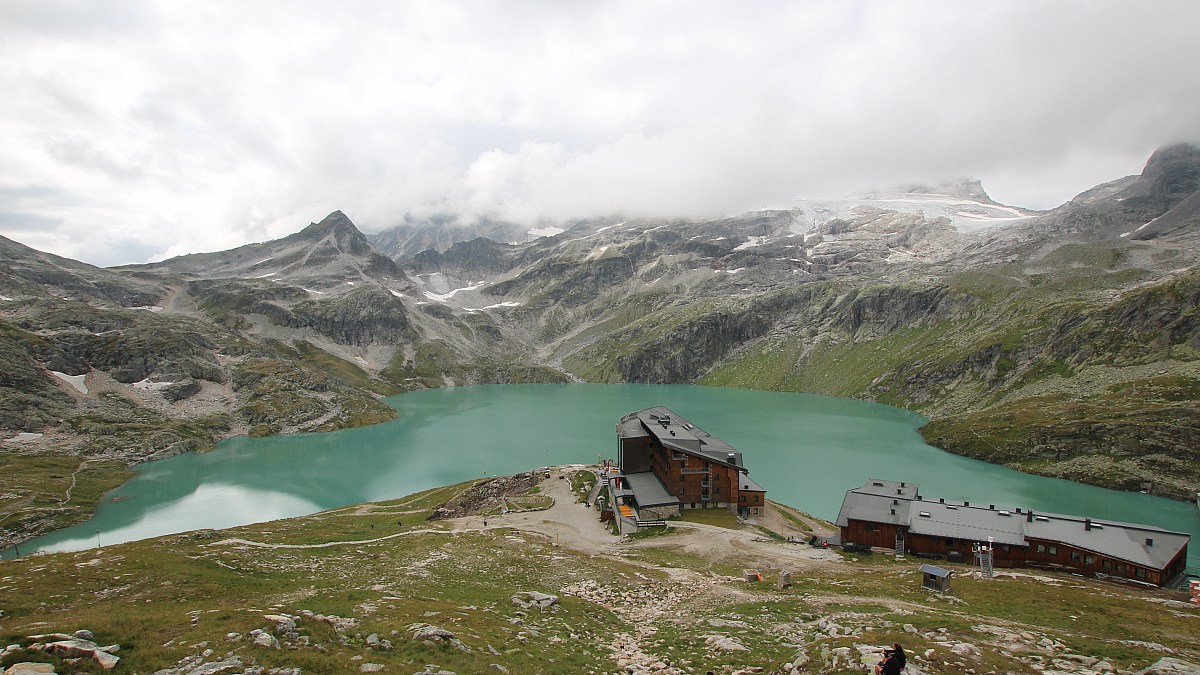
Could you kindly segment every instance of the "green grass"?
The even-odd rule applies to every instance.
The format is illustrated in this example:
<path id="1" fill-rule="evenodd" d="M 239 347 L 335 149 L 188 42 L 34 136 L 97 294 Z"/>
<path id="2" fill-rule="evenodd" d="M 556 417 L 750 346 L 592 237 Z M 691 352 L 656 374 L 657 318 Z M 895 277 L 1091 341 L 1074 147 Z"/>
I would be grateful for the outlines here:
<path id="1" fill-rule="evenodd" d="M 736 515 L 726 508 L 710 508 L 706 509 L 682 509 L 680 519 L 685 522 L 690 522 L 717 526 L 729 529 L 739 529 L 743 527 L 738 521 Z"/>
<path id="2" fill-rule="evenodd" d="M 957 565 L 952 600 L 921 589 L 917 563 L 877 555 L 850 562 L 793 569 L 791 588 L 775 589 L 779 568 L 737 552 L 724 559 L 680 548 L 680 535 L 659 527 L 637 538 L 651 547 L 621 549 L 615 557 L 580 555 L 532 532 L 516 540 L 499 531 L 415 533 L 432 525 L 423 519 L 437 505 L 466 492 L 471 482 L 388 501 L 211 533 L 177 535 L 74 553 L 51 554 L 0 563 L 0 597 L 5 598 L 0 640 L 14 644 L 32 632 L 92 630 L 102 644 L 120 643 L 121 672 L 154 672 L 211 647 L 214 660 L 231 651 L 265 668 L 301 667 L 307 672 L 345 672 L 363 662 L 382 663 L 389 671 L 408 672 L 432 662 L 457 672 L 485 672 L 492 662 L 516 672 L 551 673 L 617 669 L 607 645 L 615 633 L 632 631 L 629 616 L 620 614 L 680 592 L 677 603 L 653 619 L 640 644 L 646 652 L 692 669 L 735 670 L 750 665 L 774 668 L 790 661 L 799 649 L 811 656 L 813 672 L 862 672 L 822 667 L 821 654 L 843 645 L 904 643 L 925 673 L 1034 672 L 987 642 L 991 630 L 1062 641 L 1073 652 L 1104 658 L 1124 670 L 1142 669 L 1162 654 L 1128 640 L 1160 643 L 1190 661 L 1200 657 L 1193 638 L 1200 630 L 1200 612 L 1152 602 L 1172 595 L 1046 572 L 1050 583 L 1025 575 L 977 581 Z M 310 643 L 276 651 L 225 638 L 267 627 L 263 613 L 299 614 L 304 610 L 353 618 L 359 625 L 339 635 L 327 624 L 301 618 L 298 630 Z M 418 621 L 450 629 L 471 651 L 415 643 L 405 627 Z M 600 584 L 616 597 L 636 598 L 627 610 L 569 595 L 561 589 L 576 583 Z M 519 611 L 509 597 L 526 589 L 558 594 L 559 605 L 546 611 Z M 336 541 L 342 545 L 308 549 L 267 549 L 215 543 L 227 537 L 290 544 Z M 749 652 L 714 651 L 709 643 L 714 634 L 738 640 Z M 959 657 L 944 646 L 962 640 L 980 645 L 980 654 Z M 392 651 L 372 651 L 364 643 L 371 632 L 395 643 Z M 816 626 L 824 618 L 855 634 L 831 638 Z M 742 567 L 761 569 L 766 583 L 748 584 L 740 578 Z M 670 569 L 705 580 L 696 596 Z M 724 510 L 690 510 L 686 514 L 708 518 Z M 8 654 L 2 667 L 29 653 Z M 84 663 L 68 672 L 94 672 Z M 396 533 L 409 533 L 380 541 L 365 541 Z"/>
<path id="3" fill-rule="evenodd" d="M 597 481 L 597 476 L 593 471 L 587 470 L 580 470 L 572 473 L 569 477 L 573 494 L 577 495 L 577 502 L 581 503 L 585 501 Z"/>

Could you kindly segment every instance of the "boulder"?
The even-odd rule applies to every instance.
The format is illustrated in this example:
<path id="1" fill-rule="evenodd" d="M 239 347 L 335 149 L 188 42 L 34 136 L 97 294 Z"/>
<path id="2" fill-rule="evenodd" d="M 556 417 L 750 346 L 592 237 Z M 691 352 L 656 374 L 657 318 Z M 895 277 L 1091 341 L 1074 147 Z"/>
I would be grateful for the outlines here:
<path id="1" fill-rule="evenodd" d="M 296 630 L 296 621 L 294 617 L 287 615 L 265 614 L 262 618 L 274 624 L 274 632 L 277 634 L 287 634 Z"/>
<path id="2" fill-rule="evenodd" d="M 407 626 L 407 630 L 411 633 L 414 640 L 432 645 L 448 645 L 465 652 L 469 652 L 472 650 L 458 639 L 455 634 L 443 628 L 423 623 L 415 623 Z"/>
<path id="3" fill-rule="evenodd" d="M 225 673 L 232 673 L 235 671 L 240 671 L 244 669 L 244 665 L 240 657 L 235 656 L 218 662 L 208 663 L 204 663 L 192 670 L 188 671 L 188 675 L 219 675 Z"/>
<path id="4" fill-rule="evenodd" d="M 526 609 L 535 608 L 544 608 L 552 606 L 558 603 L 558 597 L 555 595 L 532 591 L 517 592 L 512 597 L 512 603 Z"/>
<path id="5" fill-rule="evenodd" d="M 260 646 L 272 649 L 280 649 L 280 643 L 276 637 L 260 629 L 254 629 L 250 634 L 253 643 Z"/>
<path id="6" fill-rule="evenodd" d="M 47 643 L 42 647 L 43 651 L 62 658 L 90 658 L 94 660 L 105 670 L 110 670 L 116 666 L 120 659 L 108 651 L 118 649 L 119 645 L 113 645 L 103 648 L 90 640 L 76 639 L 75 638 Z"/>
<path id="7" fill-rule="evenodd" d="M 52 664 L 42 663 L 23 662 L 15 664 L 3 671 L 3 675 L 55 675 L 56 671 Z"/>

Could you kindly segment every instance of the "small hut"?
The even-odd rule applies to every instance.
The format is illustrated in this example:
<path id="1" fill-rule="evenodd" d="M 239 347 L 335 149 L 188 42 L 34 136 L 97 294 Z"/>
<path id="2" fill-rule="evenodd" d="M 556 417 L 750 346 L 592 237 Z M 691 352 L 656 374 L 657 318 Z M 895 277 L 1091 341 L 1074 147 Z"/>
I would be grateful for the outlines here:
<path id="1" fill-rule="evenodd" d="M 923 576 L 923 580 L 922 584 L 924 588 L 941 593 L 948 593 L 951 589 L 951 579 L 952 571 L 936 566 L 928 564 L 923 564 L 920 569 Z"/>

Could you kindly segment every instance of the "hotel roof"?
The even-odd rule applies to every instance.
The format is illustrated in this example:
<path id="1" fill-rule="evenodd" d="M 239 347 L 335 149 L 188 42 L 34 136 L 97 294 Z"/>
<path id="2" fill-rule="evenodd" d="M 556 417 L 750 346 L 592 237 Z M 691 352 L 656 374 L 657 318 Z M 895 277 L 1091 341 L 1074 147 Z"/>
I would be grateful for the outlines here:
<path id="1" fill-rule="evenodd" d="M 665 447 L 696 456 L 717 463 L 742 469 L 742 454 L 725 442 L 713 436 L 662 406 L 657 406 L 624 415 L 617 426 L 618 434 L 623 438 L 643 437 L 651 434 Z"/>
<path id="2" fill-rule="evenodd" d="M 838 526 L 847 526 L 850 519 L 907 526 L 910 533 L 985 542 L 991 537 L 994 543 L 1027 546 L 1030 539 L 1059 543 L 1147 567 L 1162 569 L 1190 542 L 1190 535 L 1147 525 L 1093 519 L 1077 516 L 997 508 L 941 499 L 930 500 L 920 496 L 917 484 L 871 479 L 862 487 L 847 491 L 836 521 Z"/>

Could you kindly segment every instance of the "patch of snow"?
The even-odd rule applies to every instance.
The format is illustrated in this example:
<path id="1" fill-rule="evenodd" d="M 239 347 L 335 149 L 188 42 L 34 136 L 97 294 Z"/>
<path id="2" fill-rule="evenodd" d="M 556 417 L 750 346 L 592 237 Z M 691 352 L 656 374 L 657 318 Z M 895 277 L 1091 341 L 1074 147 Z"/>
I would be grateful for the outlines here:
<path id="1" fill-rule="evenodd" d="M 431 304 L 427 301 L 417 301 L 413 304 L 420 306 L 418 305 L 426 305 Z"/>
<path id="2" fill-rule="evenodd" d="M 407 297 L 404 294 L 397 291 L 393 289 L 389 289 L 389 290 L 395 297 L 399 298 L 403 298 Z"/>
<path id="3" fill-rule="evenodd" d="M 130 385 L 136 390 L 141 391 L 155 391 L 175 384 L 175 382 L 153 382 L 148 378 L 143 379 Z"/>
<path id="4" fill-rule="evenodd" d="M 538 229 L 530 229 L 527 233 L 532 236 L 537 237 L 552 237 L 565 231 L 564 229 L 552 226 Z"/>
<path id="5" fill-rule="evenodd" d="M 301 289 L 309 293 L 314 294 L 325 294 L 325 292 L 301 287 Z"/>
<path id="6" fill-rule="evenodd" d="M 1124 238 L 1141 231 L 1152 224 L 1158 220 L 1157 216 L 1156 218 L 1148 222 L 1129 232 L 1121 234 L 1120 237 Z"/>
<path id="7" fill-rule="evenodd" d="M 451 290 L 447 293 L 443 294 L 439 294 L 428 291 L 423 292 L 425 296 L 431 300 L 442 302 L 446 302 L 456 294 L 461 291 L 472 291 L 487 285 L 487 281 L 483 281 L 471 286 L 464 287 Z"/>
<path id="8" fill-rule="evenodd" d="M 346 284 L 352 286 L 356 285 L 355 284 L 355 282 L 351 281 L 347 281 Z"/>
<path id="9" fill-rule="evenodd" d="M 594 250 L 587 255 L 584 259 L 584 261 L 601 258 L 604 254 L 610 247 L 609 245 L 604 245 Z"/>
<path id="10" fill-rule="evenodd" d="M 21 432 L 12 437 L 5 440 L 5 443 L 22 443 L 37 440 L 43 438 L 43 433 Z"/>
<path id="11" fill-rule="evenodd" d="M 262 279 L 271 277 L 276 275 L 278 273 L 274 272 L 270 272 L 272 273 L 269 273 L 253 277 L 251 278 L 256 279 Z"/>
<path id="12" fill-rule="evenodd" d="M 730 270 L 714 270 L 714 272 L 721 273 L 733 274 L 737 274 L 745 270 L 747 268 L 737 268 Z"/>
<path id="13" fill-rule="evenodd" d="M 355 357 L 355 360 L 363 365 L 369 365 L 369 362 L 365 359 L 361 357 Z"/>
<path id="14" fill-rule="evenodd" d="M 138 306 L 134 307 L 130 307 L 129 309 L 136 310 L 141 310 L 153 312 L 159 312 L 163 311 L 163 308 L 158 306 Z"/>
<path id="15" fill-rule="evenodd" d="M 521 305 L 521 302 L 511 301 L 508 301 L 491 305 L 480 308 L 464 308 L 465 311 L 471 312 L 475 312 L 506 307 L 517 307 Z"/>
<path id="16" fill-rule="evenodd" d="M 86 375 L 71 376 L 59 371 L 49 371 L 59 379 L 68 384 L 82 394 L 88 394 L 88 389 L 85 383 Z"/>
<path id="17" fill-rule="evenodd" d="M 266 258 L 257 262 L 252 266 L 255 266 L 260 265 L 273 259 L 275 257 L 273 256 Z"/>
<path id="18" fill-rule="evenodd" d="M 13 299 L 7 296 L 1 295 L 0 296 L 0 301 L 12 301 Z"/>
<path id="19" fill-rule="evenodd" d="M 763 236 L 762 237 L 750 236 L 747 241 L 739 245 L 732 250 L 737 251 L 760 246 L 764 243 L 767 237 Z"/>

